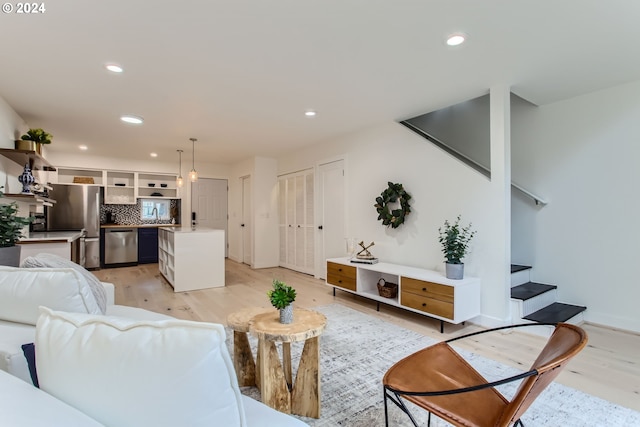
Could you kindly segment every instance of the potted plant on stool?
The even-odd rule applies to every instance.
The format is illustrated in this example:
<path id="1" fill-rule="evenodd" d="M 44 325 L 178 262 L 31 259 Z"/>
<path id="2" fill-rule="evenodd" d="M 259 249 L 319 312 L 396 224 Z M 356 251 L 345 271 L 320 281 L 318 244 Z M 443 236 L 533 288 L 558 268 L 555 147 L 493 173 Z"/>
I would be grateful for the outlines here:
<path id="1" fill-rule="evenodd" d="M 4 265 L 18 267 L 20 262 L 20 246 L 15 244 L 22 236 L 23 227 L 29 224 L 34 219 L 31 217 L 17 217 L 18 208 L 17 203 L 13 202 L 8 204 L 4 204 L 0 203 L 0 265 Z M 4 198 L 4 193 L 0 190 L 0 198 Z"/>
<path id="2" fill-rule="evenodd" d="M 462 279 L 464 274 L 464 265 L 461 261 L 468 252 L 469 243 L 477 231 L 471 231 L 471 223 L 465 227 L 461 227 L 459 223 L 462 216 L 458 215 L 454 223 L 450 224 L 448 220 L 445 220 L 444 227 L 439 228 L 439 241 L 442 245 L 442 252 L 444 253 L 446 261 L 446 277 L 450 279 Z"/>
<path id="3" fill-rule="evenodd" d="M 280 310 L 280 323 L 288 324 L 293 322 L 293 303 L 296 297 L 296 291 L 291 287 L 285 284 L 285 283 L 274 278 L 273 283 L 273 289 L 269 290 L 267 294 L 272 305 L 276 308 Z"/>

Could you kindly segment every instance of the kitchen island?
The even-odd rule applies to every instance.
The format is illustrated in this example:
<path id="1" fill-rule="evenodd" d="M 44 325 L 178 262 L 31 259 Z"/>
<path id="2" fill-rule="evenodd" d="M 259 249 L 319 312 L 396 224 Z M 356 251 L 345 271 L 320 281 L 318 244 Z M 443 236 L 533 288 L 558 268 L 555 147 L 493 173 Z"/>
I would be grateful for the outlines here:
<path id="1" fill-rule="evenodd" d="M 84 230 L 79 230 L 75 231 L 60 231 L 38 232 L 30 232 L 28 237 L 21 238 L 18 243 L 21 247 L 20 263 L 29 256 L 34 256 L 41 253 L 50 253 L 80 264 L 82 263 L 81 243 L 81 239 L 84 235 Z"/>
<path id="2" fill-rule="evenodd" d="M 174 226 L 158 228 L 158 259 L 159 271 L 173 287 L 175 292 L 181 292 L 225 286 L 225 230 L 196 227 L 198 228 Z"/>

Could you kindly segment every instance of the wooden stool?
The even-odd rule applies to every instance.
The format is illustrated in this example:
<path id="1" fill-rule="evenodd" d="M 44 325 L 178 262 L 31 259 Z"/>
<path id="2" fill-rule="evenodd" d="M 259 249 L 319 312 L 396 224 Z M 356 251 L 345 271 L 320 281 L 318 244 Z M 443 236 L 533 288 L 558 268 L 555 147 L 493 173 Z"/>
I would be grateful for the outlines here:
<path id="1" fill-rule="evenodd" d="M 256 315 L 250 323 L 250 332 L 259 338 L 259 359 L 258 364 L 260 389 L 263 403 L 281 412 L 316 418 L 320 418 L 320 381 L 319 358 L 319 337 L 324 330 L 326 323 L 326 317 L 322 314 L 314 311 L 301 309 L 294 309 L 293 324 L 280 324 L 279 319 L 279 312 L 273 311 Z M 292 378 L 290 342 L 305 341 L 294 384 Z M 283 360 L 281 365 L 275 343 L 282 342 L 283 350 Z"/>
<path id="2" fill-rule="evenodd" d="M 230 314 L 227 318 L 227 324 L 234 332 L 234 349 L 233 360 L 239 386 L 255 386 L 259 384 L 259 374 L 256 373 L 256 364 L 249 343 L 247 334 L 250 329 L 250 324 L 253 318 L 258 314 L 263 314 L 269 312 L 278 313 L 274 309 L 255 307 L 250 307 Z M 257 357 L 259 364 L 260 354 L 258 353 Z"/>

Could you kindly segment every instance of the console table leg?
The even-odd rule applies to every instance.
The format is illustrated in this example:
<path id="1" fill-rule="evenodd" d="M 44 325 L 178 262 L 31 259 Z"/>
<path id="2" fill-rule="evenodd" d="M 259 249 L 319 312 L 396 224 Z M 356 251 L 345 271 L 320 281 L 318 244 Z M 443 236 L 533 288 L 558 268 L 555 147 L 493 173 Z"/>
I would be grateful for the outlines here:
<path id="1" fill-rule="evenodd" d="M 440 321 L 440 332 L 443 333 L 444 329 L 444 323 L 441 319 Z"/>

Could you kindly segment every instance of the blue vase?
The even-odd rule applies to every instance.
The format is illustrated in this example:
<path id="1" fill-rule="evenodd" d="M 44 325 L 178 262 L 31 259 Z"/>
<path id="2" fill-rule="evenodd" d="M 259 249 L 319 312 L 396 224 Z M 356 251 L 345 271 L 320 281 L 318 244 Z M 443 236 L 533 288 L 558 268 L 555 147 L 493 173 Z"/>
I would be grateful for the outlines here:
<path id="1" fill-rule="evenodd" d="M 30 187 L 35 181 L 35 179 L 33 175 L 30 167 L 28 163 L 26 163 L 23 172 L 18 178 L 19 182 L 21 183 L 23 187 L 22 194 L 32 194 Z"/>

